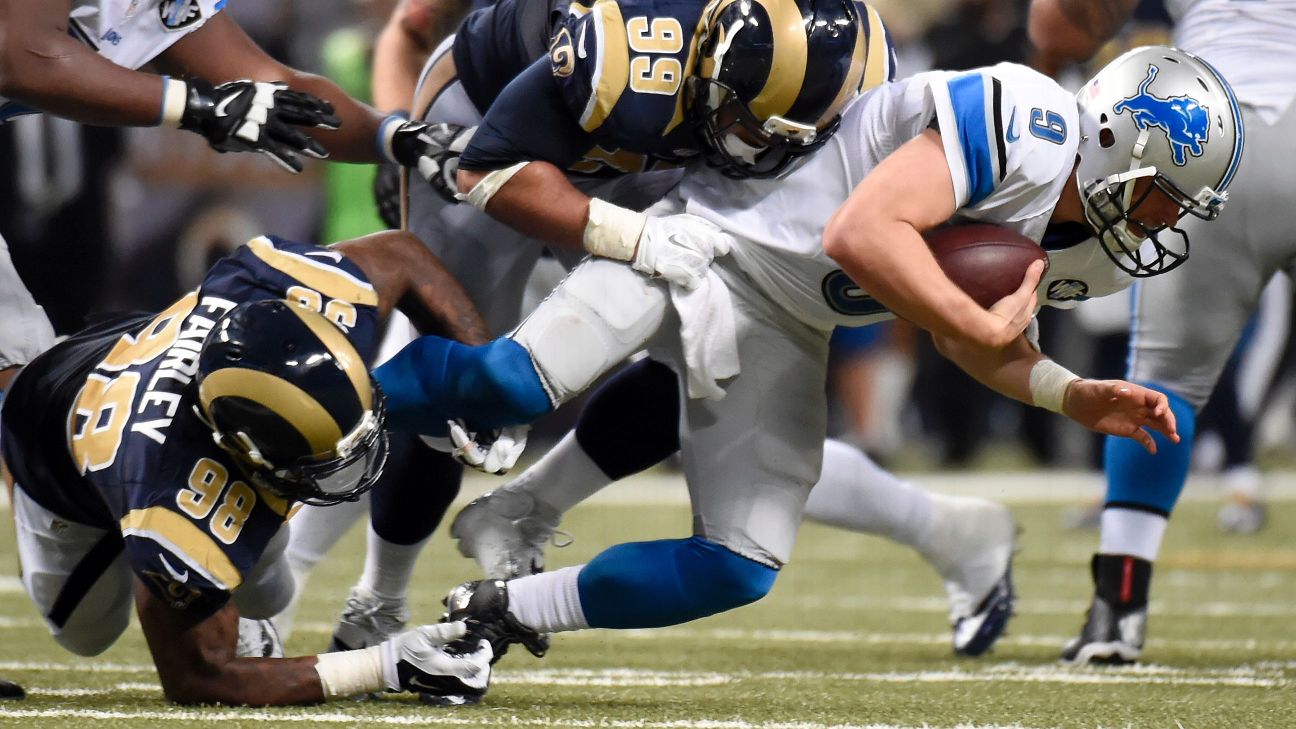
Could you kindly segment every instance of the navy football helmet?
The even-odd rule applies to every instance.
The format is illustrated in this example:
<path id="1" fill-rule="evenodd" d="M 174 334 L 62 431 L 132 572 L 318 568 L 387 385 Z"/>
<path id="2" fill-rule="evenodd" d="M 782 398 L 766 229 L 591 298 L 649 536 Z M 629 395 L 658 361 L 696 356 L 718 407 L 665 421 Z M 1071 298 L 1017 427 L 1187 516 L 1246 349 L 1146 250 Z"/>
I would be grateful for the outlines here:
<path id="1" fill-rule="evenodd" d="M 286 300 L 265 300 L 236 306 L 217 323 L 200 350 L 197 377 L 199 415 L 213 431 L 214 441 L 238 460 L 251 481 L 290 499 L 314 505 L 328 505 L 355 499 L 372 487 L 382 472 L 387 453 L 382 394 L 357 351 L 341 330 L 317 313 Z"/>
<path id="2" fill-rule="evenodd" d="M 842 108 L 860 93 L 894 77 L 894 52 L 878 13 L 867 5 L 849 0 L 713 0 L 704 13 L 698 37 L 698 69 L 690 79 L 688 106 L 691 121 L 701 141 L 706 162 L 733 177 L 772 177 L 784 172 L 794 160 L 820 147 L 837 129 Z"/>

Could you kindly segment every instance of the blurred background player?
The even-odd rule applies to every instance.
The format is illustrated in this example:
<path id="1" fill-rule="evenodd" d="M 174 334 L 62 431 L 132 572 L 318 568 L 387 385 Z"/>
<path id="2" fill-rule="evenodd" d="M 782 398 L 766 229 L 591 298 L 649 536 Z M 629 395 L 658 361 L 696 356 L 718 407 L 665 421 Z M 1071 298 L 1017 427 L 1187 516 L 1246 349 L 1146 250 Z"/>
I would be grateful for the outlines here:
<path id="1" fill-rule="evenodd" d="M 157 315 L 115 317 L 63 341 L 21 370 L 3 411 L 4 461 L 14 476 L 13 499 L 24 587 L 61 646 L 81 656 L 98 655 L 116 641 L 136 607 L 166 695 L 175 702 L 268 705 L 311 703 L 373 691 L 481 693 L 489 676 L 489 649 L 450 654 L 443 646 L 464 636 L 464 625 L 422 626 L 369 650 L 287 660 L 268 620 L 292 594 L 292 577 L 282 554 L 294 501 L 330 505 L 355 498 L 377 484 L 388 453 L 384 401 L 366 369 L 376 345 L 378 320 L 399 302 L 415 320 L 469 342 L 482 342 L 485 330 L 460 288 L 420 243 L 406 234 L 391 232 L 339 244 L 329 250 L 260 236 L 214 267 L 198 288 Z"/>
<path id="2" fill-rule="evenodd" d="M 1135 438 L 1143 447 L 1155 448 L 1143 425 L 1176 438 L 1166 397 L 1128 383 L 1084 381 L 1038 354 L 1021 334 L 1035 309 L 1037 284 L 1048 301 L 1066 304 L 1071 297 L 1048 297 L 1056 280 L 1081 281 L 1096 296 L 1129 286 L 1130 274 L 1153 275 L 1172 270 L 1185 253 L 1166 231 L 1185 209 L 1211 219 L 1222 205 L 1240 142 L 1223 80 L 1198 59 L 1173 49 L 1152 47 L 1128 53 L 1104 69 L 1090 86 L 1107 88 L 1107 97 L 1072 96 L 1041 75 L 1010 63 L 967 74 L 933 73 L 882 86 L 845 111 L 839 134 L 818 154 L 780 180 L 739 180 L 699 167 L 651 213 L 689 210 L 722 226 L 736 239 L 731 254 L 714 262 L 707 285 L 715 287 L 700 309 L 660 283 L 645 282 L 606 261 L 586 261 L 508 339 L 496 340 L 502 355 L 488 362 L 444 340 L 422 337 L 375 372 L 391 399 L 392 421 L 424 429 L 464 412 L 483 428 L 519 421 L 562 403 L 644 343 L 667 357 L 681 376 L 683 462 L 694 510 L 693 538 L 618 545 L 586 564 L 505 581 L 489 580 L 459 587 L 448 598 L 450 614 L 479 622 L 499 648 L 511 640 L 542 651 L 541 633 L 597 627 L 636 628 L 677 624 L 762 598 L 787 560 L 806 498 L 820 470 L 827 340 L 834 324 L 863 325 L 901 315 L 934 333 L 945 352 L 983 381 L 1016 399 L 1067 414 L 1094 429 Z M 1042 264 L 1032 264 L 1019 290 L 985 311 L 943 276 L 919 233 L 953 217 L 995 222 L 1040 239 L 1051 223 L 1071 230 L 1069 246 L 1052 238 L 1050 278 L 1041 283 Z M 1209 119 L 1221 129 L 1217 152 L 1164 171 L 1157 165 L 1176 156 L 1172 144 L 1136 145 L 1131 133 L 1104 149 L 1094 128 L 1112 119 L 1125 91 L 1137 98 L 1141 82 L 1130 71 L 1174 62 L 1163 87 L 1225 102 Z M 500 383 L 488 406 L 473 410 L 456 398 L 467 372 L 471 381 Z M 836 278 L 853 287 L 850 296 L 822 283 Z M 718 398 L 707 385 L 736 374 Z M 697 336 L 706 342 L 707 358 L 696 357 Z M 730 346 L 742 372 L 728 368 Z M 1203 190 L 1190 197 L 1177 192 L 1180 186 Z M 697 335 L 698 314 L 711 318 Z"/>
<path id="3" fill-rule="evenodd" d="M 1167 3 L 1175 19 L 1174 44 L 1201 55 L 1231 81 L 1241 110 L 1239 124 L 1247 129 L 1246 151 L 1232 188 L 1240 200 L 1205 234 L 1200 221 L 1186 217 L 1181 228 L 1197 240 L 1192 259 L 1179 275 L 1140 282 L 1135 290 L 1127 377 L 1168 393 L 1184 440 L 1176 446 L 1164 443 L 1155 457 L 1108 440 L 1104 462 L 1108 480 L 1099 548 L 1092 561 L 1095 595 L 1080 636 L 1062 649 L 1064 661 L 1128 663 L 1139 659 L 1146 634 L 1148 596 L 1152 571 L 1170 515 L 1181 493 L 1190 466 L 1197 412 L 1205 405 L 1258 304 L 1267 282 L 1279 271 L 1291 269 L 1296 252 L 1284 215 L 1290 190 L 1296 189 L 1296 175 L 1285 162 L 1293 153 L 1292 73 L 1296 72 L 1296 60 L 1286 51 L 1296 40 L 1296 3 L 1285 1 L 1254 3 L 1199 0 Z M 1042 56 L 1056 64 L 1088 58 L 1124 24 L 1137 4 L 1131 0 L 1084 2 L 1034 0 L 1029 31 Z M 1213 126 L 1202 134 L 1217 134 Z"/>

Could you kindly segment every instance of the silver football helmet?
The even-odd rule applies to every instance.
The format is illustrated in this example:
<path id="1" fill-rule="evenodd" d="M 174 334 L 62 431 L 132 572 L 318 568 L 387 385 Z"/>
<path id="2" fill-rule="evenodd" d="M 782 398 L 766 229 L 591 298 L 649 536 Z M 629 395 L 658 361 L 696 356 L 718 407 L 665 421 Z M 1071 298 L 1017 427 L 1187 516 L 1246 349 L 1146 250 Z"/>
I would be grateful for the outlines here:
<path id="1" fill-rule="evenodd" d="M 1145 277 L 1169 271 L 1188 258 L 1188 236 L 1173 226 L 1148 226 L 1130 216 L 1156 188 L 1176 202 L 1182 211 L 1206 220 L 1216 219 L 1228 198 L 1226 190 L 1241 161 L 1244 131 L 1240 110 L 1230 86 L 1214 68 L 1193 54 L 1170 47 L 1150 46 L 1130 50 L 1107 65 L 1078 92 L 1080 143 L 1076 179 L 1086 217 L 1114 264 L 1134 277 Z M 1145 177 L 1151 180 L 1134 200 L 1136 183 Z"/>

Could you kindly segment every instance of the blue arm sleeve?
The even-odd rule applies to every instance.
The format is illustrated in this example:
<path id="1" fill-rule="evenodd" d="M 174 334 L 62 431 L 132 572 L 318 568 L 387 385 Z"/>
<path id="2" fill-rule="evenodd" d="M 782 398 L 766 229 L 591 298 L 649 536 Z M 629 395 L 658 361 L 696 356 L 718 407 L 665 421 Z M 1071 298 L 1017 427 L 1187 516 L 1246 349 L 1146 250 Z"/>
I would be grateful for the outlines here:
<path id="1" fill-rule="evenodd" d="M 564 169 L 584 156 L 594 145 L 593 137 L 582 129 L 577 118 L 572 114 L 555 82 L 547 56 L 535 62 L 509 84 L 490 108 L 468 146 L 460 156 L 460 167 L 468 170 L 485 171 L 504 168 L 523 161 L 544 160 Z"/>
<path id="2" fill-rule="evenodd" d="M 439 337 L 425 336 L 412 342 L 373 372 L 387 400 L 387 428 L 440 437 L 447 435 L 446 420 L 461 418 L 475 431 L 528 423 L 553 408 L 526 350 L 514 340 L 502 338 L 478 347 L 471 347 Z"/>

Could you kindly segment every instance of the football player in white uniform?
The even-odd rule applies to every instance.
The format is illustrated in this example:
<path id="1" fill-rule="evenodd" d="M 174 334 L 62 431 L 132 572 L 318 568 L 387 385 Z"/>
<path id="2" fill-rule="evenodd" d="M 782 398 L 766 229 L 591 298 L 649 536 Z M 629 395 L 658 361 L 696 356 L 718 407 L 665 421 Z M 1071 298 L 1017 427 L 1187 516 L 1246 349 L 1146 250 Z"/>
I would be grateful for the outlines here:
<path id="1" fill-rule="evenodd" d="M 1191 260 L 1174 276 L 1140 281 L 1135 290 L 1127 377 L 1167 394 L 1183 437 L 1177 445 L 1162 441 L 1156 455 L 1125 447 L 1117 438 L 1106 443 L 1105 466 L 1108 482 L 1099 548 L 1091 564 L 1096 593 L 1080 635 L 1063 649 L 1063 659 L 1078 662 L 1128 663 L 1138 660 L 1144 642 L 1151 575 L 1170 515 L 1182 489 L 1190 465 L 1195 419 L 1212 392 L 1229 357 L 1255 311 L 1266 283 L 1282 270 L 1291 273 L 1296 262 L 1296 245 L 1286 213 L 1296 180 L 1290 161 L 1296 153 L 1295 58 L 1289 50 L 1296 41 L 1296 2 L 1285 0 L 1241 3 L 1218 0 L 1177 0 L 1167 3 L 1176 22 L 1173 42 L 1209 61 L 1230 80 L 1247 132 L 1245 156 L 1232 187 L 1241 205 L 1230 205 L 1218 224 L 1203 228 L 1203 221 L 1187 217 L 1181 228 L 1195 240 Z M 1031 9 L 1031 38 L 1046 56 L 1064 61 L 1086 59 L 1114 34 L 1134 10 L 1133 0 L 1066 1 L 1036 0 Z M 1217 127 L 1200 130 L 1206 153 L 1219 139 Z"/>
<path id="2" fill-rule="evenodd" d="M 390 161 L 416 167 L 426 150 L 425 125 L 382 114 L 352 99 L 327 79 L 297 71 L 276 61 L 257 46 L 222 10 L 228 0 L 58 0 L 54 2 L 0 1 L 0 123 L 21 114 L 45 112 L 88 124 L 111 126 L 174 126 L 201 134 L 217 151 L 260 151 L 293 172 L 302 169 L 296 154 L 358 162 Z M 0 238 L 0 391 L 19 368 L 53 343 L 53 331 L 42 309 L 34 302 L 14 270 L 6 247 Z M 135 70 L 148 63 L 163 75 Z"/>
<path id="3" fill-rule="evenodd" d="M 1068 302 L 1081 284 L 1096 296 L 1127 285 L 1131 277 L 1169 270 L 1183 253 L 1162 237 L 1183 213 L 1217 216 L 1240 151 L 1240 123 L 1228 87 L 1213 69 L 1188 53 L 1152 46 L 1115 60 L 1074 98 L 1044 76 L 1011 63 L 961 74 L 934 72 L 874 89 L 843 114 L 840 130 L 819 152 L 782 180 L 736 180 L 698 169 L 649 214 L 693 213 L 721 227 L 733 238 L 733 254 L 714 263 L 703 285 L 691 290 L 644 278 L 616 261 L 592 260 L 581 265 L 511 336 L 474 349 L 431 337 L 419 339 L 374 372 L 388 397 L 392 421 L 425 432 L 444 431 L 447 418 L 463 416 L 476 431 L 524 421 L 563 403 L 629 354 L 645 346 L 682 375 L 682 458 L 694 508 L 694 537 L 614 546 L 584 565 L 519 578 L 463 584 L 449 595 L 450 616 L 468 618 L 501 650 L 514 641 L 541 653 L 544 633 L 595 627 L 663 627 L 759 600 L 787 561 L 809 490 L 819 476 L 826 423 L 824 380 L 828 335 L 835 324 L 862 325 L 898 314 L 932 332 L 945 353 L 988 385 L 1016 399 L 1060 412 L 1089 427 L 1156 448 L 1147 428 L 1178 438 L 1165 396 L 1128 382 L 1083 380 L 1039 354 L 1023 335 L 1041 291 L 1066 289 Z M 1019 290 L 986 311 L 945 278 L 919 233 L 953 218 L 1004 224 L 1040 241 L 1054 223 L 1049 278 L 1032 264 Z M 1181 159 L 1177 126 L 1163 134 L 1131 106 L 1151 95 L 1190 100 L 1214 132 Z"/>

